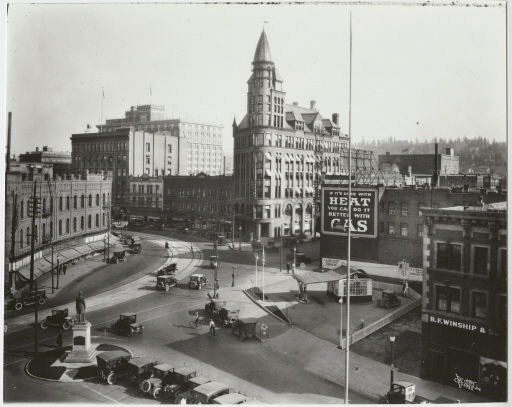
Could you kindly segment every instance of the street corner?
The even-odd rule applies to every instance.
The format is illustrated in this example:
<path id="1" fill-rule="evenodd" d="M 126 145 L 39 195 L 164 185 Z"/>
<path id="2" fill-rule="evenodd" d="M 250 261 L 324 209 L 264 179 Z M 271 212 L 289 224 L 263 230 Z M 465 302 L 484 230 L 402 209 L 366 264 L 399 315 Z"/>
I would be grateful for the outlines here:
<path id="1" fill-rule="evenodd" d="M 74 382 L 91 380 L 97 377 L 97 363 L 66 363 L 64 359 L 67 354 L 72 350 L 72 345 L 64 347 L 57 348 L 44 352 L 40 352 L 34 357 L 27 362 L 25 369 L 27 375 L 37 379 L 49 381 L 62 382 Z M 108 344 L 94 344 L 97 354 L 113 351 L 124 351 L 127 355 L 134 356 L 129 349 L 120 346 Z"/>

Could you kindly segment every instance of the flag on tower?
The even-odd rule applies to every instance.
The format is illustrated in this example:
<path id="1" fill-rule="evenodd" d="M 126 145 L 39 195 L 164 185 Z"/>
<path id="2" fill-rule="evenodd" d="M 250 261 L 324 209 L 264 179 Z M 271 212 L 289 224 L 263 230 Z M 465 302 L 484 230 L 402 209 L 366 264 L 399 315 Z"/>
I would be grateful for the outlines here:
<path id="1" fill-rule="evenodd" d="M 104 100 L 105 97 L 103 87 L 102 88 L 102 97 Z"/>

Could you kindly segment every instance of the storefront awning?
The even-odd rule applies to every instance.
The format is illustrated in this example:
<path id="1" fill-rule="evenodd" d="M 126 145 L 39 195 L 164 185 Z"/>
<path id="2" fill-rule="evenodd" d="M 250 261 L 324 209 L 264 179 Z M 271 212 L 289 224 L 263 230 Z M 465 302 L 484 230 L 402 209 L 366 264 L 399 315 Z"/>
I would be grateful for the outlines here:
<path id="1" fill-rule="evenodd" d="M 270 169 L 265 169 L 265 172 L 266 176 L 271 177 L 272 177 L 272 173 Z"/>
<path id="2" fill-rule="evenodd" d="M 39 269 L 42 273 L 46 273 L 47 271 L 51 270 L 51 263 L 50 263 L 44 259 L 40 259 L 34 263 L 34 269 Z"/>
<path id="3" fill-rule="evenodd" d="M 338 281 L 346 277 L 346 265 L 345 267 L 345 274 L 339 273 L 335 270 L 339 270 L 341 267 L 334 269 L 326 269 L 326 272 L 304 272 L 300 270 L 296 270 L 293 276 L 296 280 L 305 284 L 325 283 L 327 282 Z M 354 270 L 351 274 L 351 276 L 357 274 Z"/>
<path id="4" fill-rule="evenodd" d="M 59 255 L 65 258 L 64 260 L 61 260 L 61 262 L 65 260 L 65 261 L 74 259 L 81 256 L 81 253 L 80 253 L 73 249 L 68 249 L 61 252 L 59 252 Z"/>
<path id="5" fill-rule="evenodd" d="M 295 187 L 295 192 L 299 194 L 301 193 L 300 188 L 299 187 Z"/>
<path id="6" fill-rule="evenodd" d="M 98 242 L 92 242 L 88 244 L 92 249 L 97 250 L 102 250 L 105 246 L 104 242 L 100 241 L 96 241 Z"/>
<path id="7" fill-rule="evenodd" d="M 267 159 L 267 160 L 271 161 L 272 159 L 271 153 L 270 152 L 266 152 L 265 155 L 265 156 Z"/>
<path id="8" fill-rule="evenodd" d="M 285 159 L 284 157 L 285 161 L 285 162 L 289 162 L 290 160 L 289 154 L 286 154 Z"/>
<path id="9" fill-rule="evenodd" d="M 77 251 L 83 254 L 86 254 L 91 252 L 92 250 L 87 244 L 85 245 L 83 245 L 73 248 Z"/>

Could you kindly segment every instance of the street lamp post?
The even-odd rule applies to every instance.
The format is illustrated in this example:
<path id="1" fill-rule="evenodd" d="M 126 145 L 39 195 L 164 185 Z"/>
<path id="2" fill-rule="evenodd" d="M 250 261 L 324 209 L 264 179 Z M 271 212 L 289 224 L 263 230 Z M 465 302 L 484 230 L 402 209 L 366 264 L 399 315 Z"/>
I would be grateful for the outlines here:
<path id="1" fill-rule="evenodd" d="M 239 230 L 239 251 L 241 251 L 241 245 L 242 239 L 241 232 L 242 228 L 240 225 Z"/>
<path id="2" fill-rule="evenodd" d="M 257 264 L 258 258 L 259 258 L 257 253 L 254 254 L 255 258 L 255 272 L 256 278 L 255 276 L 256 285 L 254 286 L 258 287 L 257 276 Z"/>
<path id="3" fill-rule="evenodd" d="M 59 289 L 59 276 L 60 272 L 59 267 L 59 262 L 60 258 L 58 253 L 57 255 L 57 282 L 56 289 Z"/>
<path id="4" fill-rule="evenodd" d="M 390 389 L 392 392 L 392 386 L 394 379 L 394 352 L 395 338 L 394 334 L 391 334 L 390 338 L 391 348 L 391 357 L 390 376 Z"/>
<path id="5" fill-rule="evenodd" d="M 292 270 L 293 274 L 294 274 L 296 262 L 296 247 L 294 247 L 293 250 L 293 261 Z"/>

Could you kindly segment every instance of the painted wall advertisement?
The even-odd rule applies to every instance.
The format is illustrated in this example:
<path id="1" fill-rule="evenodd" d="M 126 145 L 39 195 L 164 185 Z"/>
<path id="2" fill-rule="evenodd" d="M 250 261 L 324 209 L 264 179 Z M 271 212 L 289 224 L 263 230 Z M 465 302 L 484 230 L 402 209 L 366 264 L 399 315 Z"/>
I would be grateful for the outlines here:
<path id="1" fill-rule="evenodd" d="M 347 235 L 349 226 L 352 237 L 360 237 L 375 238 L 377 235 L 377 214 L 378 192 L 376 189 L 363 188 L 353 188 L 351 191 L 351 218 L 349 223 L 348 214 L 348 188 L 330 187 L 326 187 L 322 189 L 322 206 L 321 229 L 322 233 L 334 235 Z"/>

